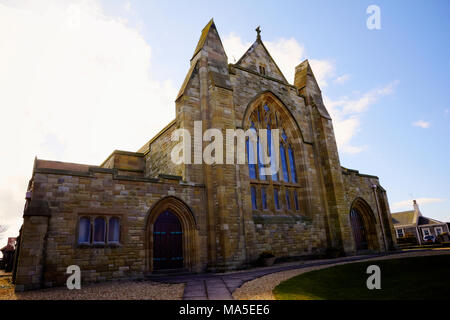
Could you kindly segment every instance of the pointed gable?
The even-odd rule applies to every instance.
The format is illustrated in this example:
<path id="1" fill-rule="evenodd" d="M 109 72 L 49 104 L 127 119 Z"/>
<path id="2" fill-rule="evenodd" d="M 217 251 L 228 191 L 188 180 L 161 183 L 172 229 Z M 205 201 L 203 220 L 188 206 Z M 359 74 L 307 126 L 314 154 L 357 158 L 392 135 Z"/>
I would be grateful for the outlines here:
<path id="1" fill-rule="evenodd" d="M 208 67 L 208 72 L 212 85 L 226 89 L 232 90 L 231 82 L 229 78 L 228 65 L 228 60 L 224 48 L 213 19 L 212 18 L 203 29 L 199 40 L 195 49 L 193 57 L 191 59 L 191 65 L 189 70 L 177 95 L 176 101 L 184 95 L 189 90 L 190 83 L 198 70 L 200 66 L 199 62 L 201 59 L 207 61 Z"/>
<path id="2" fill-rule="evenodd" d="M 224 48 L 213 19 L 211 19 L 208 23 L 203 29 L 199 40 L 193 55 L 191 59 L 191 63 L 202 50 L 206 51 L 209 63 L 210 64 L 223 64 L 226 66 L 228 65 L 227 58 Z"/>
<path id="3" fill-rule="evenodd" d="M 260 73 L 260 66 L 264 67 L 265 71 L 264 75 L 281 81 L 285 83 L 289 83 L 288 82 L 265 46 L 259 37 L 239 60 L 235 65 Z"/>

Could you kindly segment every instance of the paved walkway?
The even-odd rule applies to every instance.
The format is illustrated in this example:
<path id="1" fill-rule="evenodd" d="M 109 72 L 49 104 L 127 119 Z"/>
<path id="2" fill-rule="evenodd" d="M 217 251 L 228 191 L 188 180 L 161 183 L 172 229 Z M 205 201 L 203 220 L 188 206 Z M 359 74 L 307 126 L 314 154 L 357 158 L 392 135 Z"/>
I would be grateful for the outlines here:
<path id="1" fill-rule="evenodd" d="M 324 260 L 304 261 L 275 266 L 236 272 L 216 274 L 199 274 L 160 276 L 150 276 L 149 279 L 153 281 L 168 283 L 186 283 L 183 298 L 185 300 L 233 300 L 232 293 L 244 283 L 269 274 L 289 270 L 325 265 L 329 265 L 341 262 L 347 262 L 363 260 L 370 258 L 385 256 L 385 254 L 377 254 L 375 255 L 365 255 Z"/>

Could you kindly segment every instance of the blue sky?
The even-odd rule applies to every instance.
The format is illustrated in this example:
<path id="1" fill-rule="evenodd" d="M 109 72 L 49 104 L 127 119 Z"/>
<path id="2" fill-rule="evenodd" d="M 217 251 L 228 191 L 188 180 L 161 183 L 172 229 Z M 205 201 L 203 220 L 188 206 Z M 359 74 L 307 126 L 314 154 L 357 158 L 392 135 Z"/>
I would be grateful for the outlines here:
<path id="1" fill-rule="evenodd" d="M 210 18 L 214 19 L 230 60 L 237 59 L 254 40 L 256 26 L 261 25 L 263 40 L 286 75 L 292 74 L 294 67 L 306 58 L 312 60 L 313 70 L 319 79 L 328 109 L 333 114 L 342 165 L 365 173 L 378 175 L 383 186 L 387 189 L 392 211 L 410 209 L 410 199 L 418 199 L 424 215 L 450 222 L 450 136 L 449 61 L 450 1 L 266 1 L 132 1 L 118 0 L 58 1 L 46 0 L 41 2 L 0 0 L 0 49 L 0 74 L 0 87 L 5 88 L 0 103 L 3 112 L 8 111 L 9 123 L 3 126 L 2 135 L 14 137 L 2 140 L 2 150 L 12 150 L 1 166 L 15 168 L 0 174 L 1 207 L 0 221 L 10 225 L 10 235 L 16 233 L 19 225 L 24 196 L 34 157 L 64 161 L 100 164 L 113 149 L 136 150 L 174 117 L 174 99 L 188 69 L 189 63 L 202 29 Z M 373 3 L 381 8 L 381 30 L 368 30 L 366 26 L 366 8 Z M 118 130 L 126 122 L 133 124 L 128 128 Z"/>
<path id="2" fill-rule="evenodd" d="M 173 79 L 175 84 L 180 85 L 183 79 L 200 32 L 209 19 L 213 17 L 222 38 L 232 33 L 237 34 L 246 41 L 253 41 L 255 37 L 255 27 L 261 25 L 263 41 L 281 38 L 294 38 L 305 47 L 308 58 L 331 59 L 341 73 L 352 75 L 344 85 L 329 86 L 322 91 L 336 100 L 340 97 L 381 87 L 393 81 L 398 81 L 394 93 L 375 102 L 362 117 L 362 128 L 353 139 L 354 144 L 368 146 L 365 150 L 356 154 L 341 153 L 341 165 L 379 176 L 383 185 L 387 188 L 390 202 L 398 202 L 413 198 L 434 198 L 447 201 L 421 204 L 425 214 L 450 221 L 450 99 L 447 92 L 450 87 L 450 62 L 447 55 L 450 50 L 450 21 L 448 17 L 450 2 L 445 1 L 284 1 L 276 4 L 272 1 L 229 1 L 225 2 L 193 1 L 179 3 L 155 1 L 129 1 L 134 13 L 143 23 L 143 33 L 148 42 L 158 44 L 154 51 L 154 59 L 160 63 L 153 65 L 156 74 L 162 80 L 166 77 Z M 381 30 L 370 30 L 366 28 L 366 8 L 373 3 L 381 8 Z M 122 10 L 123 1 L 116 1 L 112 4 L 107 0 L 110 11 Z M 420 120 L 430 123 L 428 128 L 420 128 L 411 124 Z"/>

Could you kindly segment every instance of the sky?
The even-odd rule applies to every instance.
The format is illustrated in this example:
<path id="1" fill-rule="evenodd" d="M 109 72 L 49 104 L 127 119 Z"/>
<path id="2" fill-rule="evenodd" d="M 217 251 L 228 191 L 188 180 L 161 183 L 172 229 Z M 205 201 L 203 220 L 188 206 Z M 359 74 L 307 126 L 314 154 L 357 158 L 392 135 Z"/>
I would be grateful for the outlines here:
<path id="1" fill-rule="evenodd" d="M 326 106 L 332 117 L 342 166 L 377 176 L 387 192 L 392 212 L 412 209 L 412 199 L 417 199 L 423 215 L 450 222 L 450 97 L 449 61 L 450 1 L 420 1 L 333 1 L 204 1 L 92 0 L 80 1 L 58 0 L 0 0 L 0 108 L 1 112 L 0 203 L 0 224 L 10 226 L 4 236 L 16 236 L 21 223 L 26 189 L 31 175 L 34 158 L 98 165 L 115 149 L 133 151 L 138 149 L 175 117 L 175 97 L 188 70 L 189 63 L 203 27 L 213 17 L 231 64 L 238 60 L 256 38 L 255 29 L 259 24 L 263 41 L 289 82 L 293 82 L 295 66 L 308 58 L 322 90 Z M 368 30 L 366 23 L 370 15 L 366 11 L 371 4 L 380 7 L 381 29 Z"/>

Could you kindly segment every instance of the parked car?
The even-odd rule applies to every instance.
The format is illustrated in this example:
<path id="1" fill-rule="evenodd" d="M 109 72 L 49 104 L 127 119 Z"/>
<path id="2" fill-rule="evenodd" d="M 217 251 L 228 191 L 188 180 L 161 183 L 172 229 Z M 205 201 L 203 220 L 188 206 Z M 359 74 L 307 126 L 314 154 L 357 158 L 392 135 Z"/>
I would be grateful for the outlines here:
<path id="1" fill-rule="evenodd" d="M 433 235 L 427 235 L 423 237 L 424 242 L 427 243 L 432 243 L 436 242 L 436 237 Z"/>

